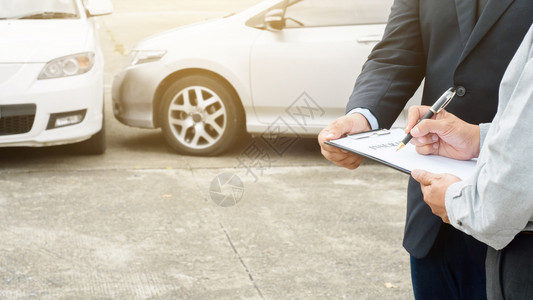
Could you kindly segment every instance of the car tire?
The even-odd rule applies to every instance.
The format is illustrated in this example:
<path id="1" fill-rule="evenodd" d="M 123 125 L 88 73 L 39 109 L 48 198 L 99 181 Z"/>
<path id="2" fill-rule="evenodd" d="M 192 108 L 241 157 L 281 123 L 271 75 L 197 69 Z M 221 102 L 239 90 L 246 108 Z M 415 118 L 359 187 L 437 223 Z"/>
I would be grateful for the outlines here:
<path id="1" fill-rule="evenodd" d="M 101 130 L 87 140 L 81 142 L 76 144 L 76 148 L 79 153 L 93 155 L 101 155 L 105 153 L 106 149 L 106 142 L 105 123 L 105 119 L 103 116 L 102 122 L 102 126 Z"/>
<path id="2" fill-rule="evenodd" d="M 159 113 L 159 118 L 163 135 L 168 144 L 178 153 L 187 155 L 204 156 L 212 156 L 220 154 L 233 146 L 242 135 L 244 128 L 244 117 L 239 100 L 231 88 L 213 77 L 200 75 L 191 75 L 174 81 L 167 89 L 163 95 Z"/>

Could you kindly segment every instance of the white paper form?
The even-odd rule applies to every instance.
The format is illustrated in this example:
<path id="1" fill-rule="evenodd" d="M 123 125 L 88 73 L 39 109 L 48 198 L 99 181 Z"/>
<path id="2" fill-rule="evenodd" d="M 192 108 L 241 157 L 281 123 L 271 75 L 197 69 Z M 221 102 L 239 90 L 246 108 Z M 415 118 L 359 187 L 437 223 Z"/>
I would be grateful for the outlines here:
<path id="1" fill-rule="evenodd" d="M 379 130 L 362 133 L 349 136 L 328 142 L 329 144 L 353 153 L 367 157 L 408 174 L 415 169 L 425 170 L 434 173 L 447 173 L 452 174 L 464 180 L 474 172 L 476 164 L 475 160 L 464 161 L 452 159 L 435 155 L 422 155 L 417 153 L 414 145 L 409 143 L 397 152 L 396 150 L 401 141 L 406 135 L 403 129 L 399 129 Z"/>

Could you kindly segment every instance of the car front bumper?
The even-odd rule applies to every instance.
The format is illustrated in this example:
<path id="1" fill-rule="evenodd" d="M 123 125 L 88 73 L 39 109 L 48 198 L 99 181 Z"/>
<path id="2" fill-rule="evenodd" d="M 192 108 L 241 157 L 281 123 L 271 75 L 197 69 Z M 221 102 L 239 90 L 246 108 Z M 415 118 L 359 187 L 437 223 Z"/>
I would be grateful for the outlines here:
<path id="1" fill-rule="evenodd" d="M 85 140 L 101 130 L 103 121 L 103 76 L 101 71 L 94 68 L 89 72 L 82 75 L 53 79 L 40 80 L 36 79 L 44 64 L 23 64 L 19 65 L 9 65 L 14 74 L 6 75 L 6 66 L 0 67 L 0 126 L 0 147 L 19 146 L 26 146 L 37 147 L 73 143 Z M 60 119 L 56 125 L 56 119 Z M 25 130 L 23 126 L 29 126 Z M 26 124 L 32 121 L 31 125 Z M 62 124 L 62 120 L 67 122 Z"/>
<path id="2" fill-rule="evenodd" d="M 116 119 L 126 125 L 143 128 L 155 128 L 154 115 L 154 100 L 155 94 L 161 82 L 169 72 L 160 62 L 154 62 L 127 67 L 115 76 L 112 87 L 113 111 Z"/>

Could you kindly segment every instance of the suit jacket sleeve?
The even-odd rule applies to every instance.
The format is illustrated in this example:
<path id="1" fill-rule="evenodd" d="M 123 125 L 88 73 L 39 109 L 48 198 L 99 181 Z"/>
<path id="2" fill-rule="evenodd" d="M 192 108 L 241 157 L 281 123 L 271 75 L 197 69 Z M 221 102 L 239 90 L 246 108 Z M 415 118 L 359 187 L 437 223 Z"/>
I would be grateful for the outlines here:
<path id="1" fill-rule="evenodd" d="M 500 249 L 504 247 L 533 220 L 533 157 L 532 148 L 533 124 L 532 120 L 533 110 L 533 33 L 531 29 L 508 68 L 500 86 L 498 111 L 487 133 L 480 154 L 474 175 L 467 180 L 452 185 L 448 188 L 445 199 L 446 207 L 451 224 L 455 227 L 496 249 Z"/>
<path id="2" fill-rule="evenodd" d="M 347 112 L 359 107 L 369 109 L 377 119 L 380 127 L 385 128 L 390 127 L 420 84 L 425 72 L 425 58 L 421 36 L 419 20 L 419 7 L 418 0 L 395 0 L 389 18 L 382 41 L 375 46 L 356 81 L 354 89 L 347 106 Z"/>

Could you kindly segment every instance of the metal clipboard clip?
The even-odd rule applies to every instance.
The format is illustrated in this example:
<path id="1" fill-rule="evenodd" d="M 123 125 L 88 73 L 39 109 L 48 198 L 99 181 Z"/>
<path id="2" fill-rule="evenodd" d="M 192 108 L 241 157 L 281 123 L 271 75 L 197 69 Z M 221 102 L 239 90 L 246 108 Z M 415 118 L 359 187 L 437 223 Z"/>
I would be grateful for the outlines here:
<path id="1" fill-rule="evenodd" d="M 385 129 L 376 129 L 378 130 L 374 130 L 366 132 L 351 134 L 347 136 L 353 139 L 360 139 L 373 137 L 378 136 L 386 135 L 391 133 L 389 130 Z"/>

